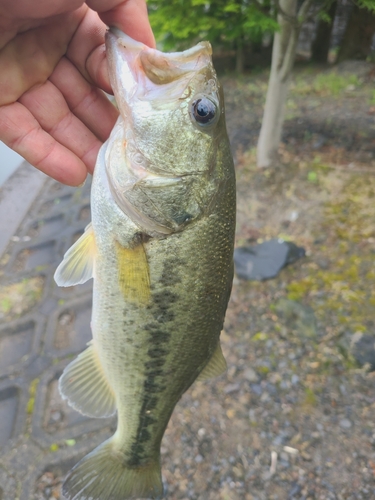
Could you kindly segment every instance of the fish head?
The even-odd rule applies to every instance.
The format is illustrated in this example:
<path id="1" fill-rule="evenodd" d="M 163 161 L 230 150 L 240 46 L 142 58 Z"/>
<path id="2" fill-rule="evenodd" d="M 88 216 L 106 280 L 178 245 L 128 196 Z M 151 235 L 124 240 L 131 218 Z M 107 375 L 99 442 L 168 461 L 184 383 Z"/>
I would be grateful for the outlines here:
<path id="1" fill-rule="evenodd" d="M 106 161 L 107 173 L 113 194 L 118 204 L 136 223 L 149 231 L 157 226 L 159 232 L 166 234 L 179 230 L 192 221 L 203 215 L 217 187 L 217 183 L 222 175 L 221 169 L 222 163 L 217 161 L 223 143 L 228 144 L 225 124 L 223 95 L 211 59 L 212 50 L 209 42 L 202 42 L 184 52 L 164 53 L 132 39 L 120 31 L 112 28 L 106 35 L 106 45 L 110 80 L 121 116 L 109 141 Z"/>

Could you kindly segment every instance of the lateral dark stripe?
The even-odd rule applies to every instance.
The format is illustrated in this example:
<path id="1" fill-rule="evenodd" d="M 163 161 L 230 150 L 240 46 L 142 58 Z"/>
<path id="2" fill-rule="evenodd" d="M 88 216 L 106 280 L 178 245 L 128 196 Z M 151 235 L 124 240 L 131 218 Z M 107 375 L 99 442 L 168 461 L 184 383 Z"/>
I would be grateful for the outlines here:
<path id="1" fill-rule="evenodd" d="M 172 265 L 167 260 L 164 264 L 161 281 L 164 286 L 163 291 L 155 292 L 152 286 L 151 297 L 151 301 L 148 307 L 151 310 L 154 320 L 143 327 L 148 334 L 148 342 L 150 346 L 147 353 L 149 358 L 145 363 L 145 378 L 143 386 L 143 397 L 142 406 L 140 412 L 140 419 L 135 440 L 131 447 L 131 455 L 128 462 L 130 466 L 137 466 L 141 465 L 143 460 L 147 459 L 147 451 L 144 446 L 152 439 L 152 427 L 158 423 L 156 417 L 150 414 L 157 406 L 160 397 L 163 397 L 163 393 L 166 387 L 162 382 L 164 373 L 163 369 L 168 351 L 168 344 L 172 335 L 167 330 L 169 324 L 174 320 L 175 316 L 173 309 L 173 305 L 178 301 L 178 295 L 173 292 L 170 288 L 180 281 L 178 274 L 177 266 Z"/>

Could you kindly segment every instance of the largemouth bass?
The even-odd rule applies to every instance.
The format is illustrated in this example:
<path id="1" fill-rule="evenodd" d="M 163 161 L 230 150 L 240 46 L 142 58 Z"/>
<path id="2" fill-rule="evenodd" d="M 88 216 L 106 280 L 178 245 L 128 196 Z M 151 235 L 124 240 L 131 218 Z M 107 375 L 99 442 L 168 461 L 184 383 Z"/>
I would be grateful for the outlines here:
<path id="1" fill-rule="evenodd" d="M 68 475 L 63 486 L 63 495 L 70 500 L 117 500 L 160 497 L 163 493 L 160 462 L 160 444 L 173 409 L 182 395 L 196 379 L 204 379 L 224 372 L 226 368 L 219 341 L 233 276 L 233 248 L 235 221 L 235 182 L 233 165 L 225 124 L 223 94 L 212 65 L 210 44 L 205 42 L 183 52 L 166 54 L 137 42 L 115 29 L 107 32 L 106 45 L 111 82 L 121 114 L 108 140 L 100 150 L 95 168 L 91 197 L 92 222 L 78 241 L 69 249 L 54 275 L 58 286 L 72 286 L 94 277 L 92 320 L 93 339 L 86 350 L 67 366 L 60 379 L 60 392 L 72 407 L 90 417 L 106 417 L 117 412 L 118 424 L 115 434 L 79 462 Z"/>

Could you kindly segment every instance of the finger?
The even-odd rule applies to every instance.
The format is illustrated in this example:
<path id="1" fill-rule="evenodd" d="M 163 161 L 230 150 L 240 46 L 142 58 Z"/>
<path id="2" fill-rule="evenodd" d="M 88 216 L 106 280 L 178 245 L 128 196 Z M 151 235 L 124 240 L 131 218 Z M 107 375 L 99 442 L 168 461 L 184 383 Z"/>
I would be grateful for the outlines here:
<path id="1" fill-rule="evenodd" d="M 155 40 L 148 20 L 146 4 L 143 0 L 91 0 L 87 3 L 100 13 L 101 21 L 95 11 L 88 10 L 76 31 L 69 45 L 66 56 L 79 70 L 85 78 L 108 93 L 112 93 L 109 80 L 104 41 L 105 33 L 107 28 L 106 24 L 118 27 L 130 36 L 155 48 Z"/>
<path id="2" fill-rule="evenodd" d="M 25 106 L 32 114 L 43 129 L 59 143 L 69 149 L 84 162 L 89 171 L 93 172 L 98 151 L 101 145 L 101 141 L 70 111 L 62 94 L 49 80 L 41 86 L 35 87 L 27 92 L 20 98 L 19 102 Z"/>
<path id="3" fill-rule="evenodd" d="M 151 47 L 155 47 L 155 40 L 148 18 L 146 2 L 143 0 L 87 0 L 87 4 L 94 10 L 98 12 L 102 20 L 109 26 L 114 26 L 122 30 L 128 35 L 136 40 L 140 41 Z"/>
<path id="4" fill-rule="evenodd" d="M 49 23 L 36 29 L 32 29 L 18 34 L 0 50 L 0 105 L 9 104 L 16 101 L 23 93 L 34 85 L 44 83 L 49 77 L 57 63 L 66 51 L 69 42 L 88 7 L 83 8 L 73 12 L 59 16 Z"/>
<path id="5" fill-rule="evenodd" d="M 6 144 L 20 154 L 30 163 L 40 170 L 58 181 L 68 185 L 76 186 L 81 184 L 85 179 L 87 175 L 87 169 L 83 161 L 72 152 L 59 143 L 39 126 L 39 124 L 32 114 L 20 103 L 17 102 L 0 108 L 0 139 Z"/>
<path id="6" fill-rule="evenodd" d="M 104 40 L 105 40 L 106 25 L 99 19 L 98 14 L 88 9 L 85 15 L 71 40 L 67 51 L 66 56 L 79 70 L 86 80 L 93 83 L 105 91 L 111 94 L 112 90 L 109 81 L 106 60 Z"/>
<path id="7" fill-rule="evenodd" d="M 70 61 L 63 57 L 50 77 L 50 81 L 57 87 L 64 97 L 72 113 L 78 117 L 103 143 L 107 139 L 118 117 L 118 111 L 101 90 L 88 83 Z"/>

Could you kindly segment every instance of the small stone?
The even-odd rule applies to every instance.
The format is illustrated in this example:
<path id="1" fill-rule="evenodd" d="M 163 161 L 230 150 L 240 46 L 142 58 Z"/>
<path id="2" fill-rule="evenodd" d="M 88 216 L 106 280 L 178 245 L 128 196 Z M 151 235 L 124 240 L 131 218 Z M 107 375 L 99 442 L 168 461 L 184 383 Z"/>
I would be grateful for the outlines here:
<path id="1" fill-rule="evenodd" d="M 299 378 L 296 374 L 293 374 L 291 379 L 291 383 L 294 385 L 298 384 L 300 379 Z"/>
<path id="2" fill-rule="evenodd" d="M 229 385 L 225 386 L 224 391 L 226 394 L 231 394 L 229 393 L 237 392 L 240 388 L 240 384 L 236 383 L 232 384 L 227 384 Z"/>
<path id="3" fill-rule="evenodd" d="M 311 455 L 305 451 L 304 450 L 301 454 L 302 458 L 306 461 L 311 461 L 312 459 Z"/>
<path id="4" fill-rule="evenodd" d="M 352 423 L 349 419 L 345 418 L 344 418 L 339 421 L 339 423 L 340 427 L 344 429 L 348 429 L 352 427 Z"/>
<path id="5" fill-rule="evenodd" d="M 250 382 L 255 382 L 258 380 L 258 376 L 254 369 L 250 368 L 246 368 L 243 374 L 245 379 L 249 381 Z"/>
<path id="6" fill-rule="evenodd" d="M 261 387 L 260 384 L 251 384 L 250 387 L 253 392 L 257 395 L 260 396 L 262 393 L 263 392 Z"/>
<path id="7" fill-rule="evenodd" d="M 201 463 L 203 460 L 203 459 L 202 455 L 198 454 L 195 458 L 195 462 L 197 463 Z"/>

